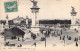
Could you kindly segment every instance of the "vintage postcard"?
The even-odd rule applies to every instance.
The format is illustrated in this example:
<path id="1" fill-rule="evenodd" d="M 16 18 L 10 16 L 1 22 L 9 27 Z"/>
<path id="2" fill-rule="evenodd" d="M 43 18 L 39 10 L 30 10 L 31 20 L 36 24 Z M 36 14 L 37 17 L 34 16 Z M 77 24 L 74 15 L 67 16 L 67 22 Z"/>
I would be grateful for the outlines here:
<path id="1" fill-rule="evenodd" d="M 80 51 L 80 0 L 0 0 L 0 51 Z"/>

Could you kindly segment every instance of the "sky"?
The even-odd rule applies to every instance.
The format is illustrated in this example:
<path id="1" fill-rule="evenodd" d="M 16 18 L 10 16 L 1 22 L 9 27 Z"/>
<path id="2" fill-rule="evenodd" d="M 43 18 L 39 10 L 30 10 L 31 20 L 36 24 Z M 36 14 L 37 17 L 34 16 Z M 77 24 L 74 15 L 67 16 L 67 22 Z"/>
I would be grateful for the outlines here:
<path id="1" fill-rule="evenodd" d="M 37 15 L 37 19 L 42 19 L 40 20 L 45 19 L 72 19 L 72 17 L 70 13 L 72 8 L 70 7 L 73 6 L 74 7 L 76 12 L 77 12 L 77 16 L 74 17 L 79 18 L 80 16 L 80 3 L 79 5 L 80 1 L 80 0 L 35 0 L 38 1 L 38 6 L 40 9 L 38 14 Z M 0 7 L 1 5 L 0 10 L 0 18 L 1 20 L 5 19 L 6 15 L 8 15 L 10 20 L 11 19 L 18 17 L 18 16 L 26 18 L 27 15 L 30 19 L 31 18 L 33 17 L 33 14 L 32 14 L 30 9 L 32 6 L 33 5 L 31 1 L 30 3 L 30 0 L 0 0 Z M 18 3 L 18 12 L 12 12 L 6 13 L 5 10 L 4 6 L 4 2 L 9 2 L 10 1 L 17 1 Z"/>

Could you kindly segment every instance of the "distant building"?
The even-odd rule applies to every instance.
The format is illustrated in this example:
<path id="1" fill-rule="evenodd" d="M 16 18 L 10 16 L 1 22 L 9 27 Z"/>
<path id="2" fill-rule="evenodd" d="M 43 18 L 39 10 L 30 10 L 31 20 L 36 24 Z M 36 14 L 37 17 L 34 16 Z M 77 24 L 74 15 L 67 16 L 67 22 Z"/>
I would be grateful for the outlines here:
<path id="1" fill-rule="evenodd" d="M 8 16 L 7 15 L 6 20 L 0 20 L 0 23 L 4 25 L 5 25 L 4 28 L 8 28 L 19 27 L 23 27 L 28 28 L 26 27 L 31 27 L 32 20 L 28 18 L 28 15 L 26 18 L 20 17 L 18 15 L 18 17 L 11 20 L 8 20 Z"/>
<path id="2" fill-rule="evenodd" d="M 58 25 L 56 26 L 65 25 L 71 25 L 71 20 L 58 20 L 54 19 L 56 20 L 39 20 L 39 26 L 55 26 Z"/>
<path id="3" fill-rule="evenodd" d="M 29 17 L 27 15 L 26 18 L 21 17 L 17 16 L 19 17 L 12 19 L 14 24 L 15 25 L 19 27 L 26 28 L 31 26 L 31 19 L 27 18 Z"/>
<path id="4" fill-rule="evenodd" d="M 22 17 L 17 16 L 19 17 L 13 19 L 14 24 L 20 24 L 23 19 L 24 21 L 24 18 Z"/>

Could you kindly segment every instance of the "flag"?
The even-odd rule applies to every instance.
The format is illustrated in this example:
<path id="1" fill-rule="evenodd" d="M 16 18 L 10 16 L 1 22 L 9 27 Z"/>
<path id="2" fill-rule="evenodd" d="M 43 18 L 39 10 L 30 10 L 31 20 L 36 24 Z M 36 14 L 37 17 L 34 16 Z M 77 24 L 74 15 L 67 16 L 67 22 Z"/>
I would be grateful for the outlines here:
<path id="1" fill-rule="evenodd" d="M 10 2 L 6 2 L 4 3 L 5 11 L 6 12 L 17 12 L 18 10 L 17 1 L 14 1 Z"/>

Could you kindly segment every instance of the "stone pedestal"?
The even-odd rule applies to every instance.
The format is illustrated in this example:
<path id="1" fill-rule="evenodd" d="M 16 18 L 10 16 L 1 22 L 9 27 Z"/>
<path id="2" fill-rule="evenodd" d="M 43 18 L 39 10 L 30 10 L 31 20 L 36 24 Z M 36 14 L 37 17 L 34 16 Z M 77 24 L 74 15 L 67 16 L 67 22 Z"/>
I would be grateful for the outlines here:
<path id="1" fill-rule="evenodd" d="M 40 30 L 39 26 L 32 26 L 31 28 L 31 32 L 32 32 L 37 35 L 37 33 L 41 32 L 40 31 Z"/>
<path id="2" fill-rule="evenodd" d="M 77 27 L 75 23 L 76 21 L 76 19 L 73 15 L 73 18 L 71 20 L 71 25 L 70 29 L 76 29 Z"/>
<path id="3" fill-rule="evenodd" d="M 36 18 L 36 13 L 33 13 L 32 22 L 32 27 L 35 27 L 36 25 L 36 21 L 35 16 Z"/>

